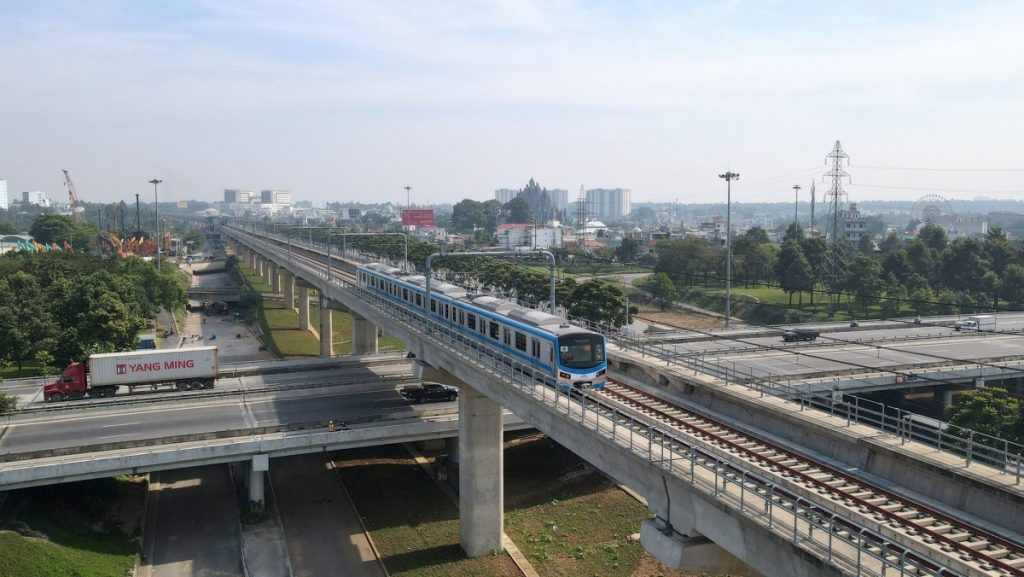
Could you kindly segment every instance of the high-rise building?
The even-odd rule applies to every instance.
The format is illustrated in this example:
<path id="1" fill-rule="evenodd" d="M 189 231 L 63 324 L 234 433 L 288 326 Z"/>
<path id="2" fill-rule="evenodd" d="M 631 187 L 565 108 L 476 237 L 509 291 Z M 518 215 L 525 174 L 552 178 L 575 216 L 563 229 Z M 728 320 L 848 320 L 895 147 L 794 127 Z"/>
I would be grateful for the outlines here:
<path id="1" fill-rule="evenodd" d="M 504 188 L 495 190 L 495 200 L 502 204 L 505 204 L 509 202 L 513 199 L 519 194 L 519 190 L 507 189 Z"/>
<path id="2" fill-rule="evenodd" d="M 548 193 L 552 203 L 553 207 L 556 211 L 565 211 L 568 207 L 568 190 L 564 189 L 548 189 Z"/>
<path id="3" fill-rule="evenodd" d="M 262 190 L 260 196 L 261 203 L 265 205 L 270 204 L 275 205 L 275 207 L 290 207 L 292 203 L 292 200 L 290 191 L 282 190 Z"/>
<path id="4" fill-rule="evenodd" d="M 592 189 L 586 191 L 586 202 L 596 218 L 603 221 L 615 221 L 623 218 L 631 212 L 631 189 L 614 188 L 616 189 Z"/>
<path id="5" fill-rule="evenodd" d="M 224 189 L 224 202 L 230 204 L 250 204 L 252 200 L 253 192 L 249 190 L 231 189 Z"/>
<path id="6" fill-rule="evenodd" d="M 7 183 L 6 179 L 0 179 L 0 209 L 7 210 L 9 209 L 9 203 Z"/>

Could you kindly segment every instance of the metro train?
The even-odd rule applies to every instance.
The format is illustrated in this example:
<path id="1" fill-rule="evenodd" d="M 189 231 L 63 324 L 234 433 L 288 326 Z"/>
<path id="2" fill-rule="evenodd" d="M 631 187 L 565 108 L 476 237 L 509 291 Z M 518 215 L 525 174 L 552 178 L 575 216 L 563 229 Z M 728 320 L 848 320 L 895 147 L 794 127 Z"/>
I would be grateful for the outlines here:
<path id="1" fill-rule="evenodd" d="M 524 307 L 490 296 L 476 296 L 459 286 L 442 282 L 432 282 L 429 318 L 448 326 L 471 340 L 475 346 L 498 352 L 513 358 L 541 374 L 549 375 L 557 380 L 559 390 L 566 391 L 603 388 L 606 378 L 607 363 L 604 335 L 569 324 L 564 318 Z M 426 276 L 399 276 L 400 270 L 381 263 L 371 263 L 357 267 L 357 279 L 360 286 L 411 311 L 421 314 L 425 313 Z"/>

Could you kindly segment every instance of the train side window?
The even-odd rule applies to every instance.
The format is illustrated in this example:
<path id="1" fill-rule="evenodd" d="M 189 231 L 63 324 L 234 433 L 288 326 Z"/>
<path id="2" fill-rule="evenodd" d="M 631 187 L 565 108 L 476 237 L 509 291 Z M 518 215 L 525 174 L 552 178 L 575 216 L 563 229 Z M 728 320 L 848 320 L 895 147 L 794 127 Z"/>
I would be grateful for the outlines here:
<path id="1" fill-rule="evenodd" d="M 457 322 L 460 326 L 464 324 L 464 313 L 460 308 L 457 313 L 457 318 L 458 318 Z"/>
<path id="2" fill-rule="evenodd" d="M 402 289 L 403 295 L 403 300 L 408 301 L 409 301 L 409 295 L 407 287 Z"/>
<path id="3" fill-rule="evenodd" d="M 503 332 L 503 341 L 506 346 L 510 346 L 511 337 L 511 333 L 512 331 L 506 328 L 505 328 Z"/>
<path id="4" fill-rule="evenodd" d="M 536 358 L 540 358 L 541 354 L 540 353 L 540 342 L 536 339 L 531 340 L 532 348 L 532 356 Z"/>
<path id="5" fill-rule="evenodd" d="M 466 326 L 471 330 L 476 330 L 476 316 L 471 313 L 467 313 L 467 319 Z"/>
<path id="6" fill-rule="evenodd" d="M 500 336 L 500 325 L 492 321 L 490 324 L 490 337 L 495 340 L 499 340 Z"/>
<path id="7" fill-rule="evenodd" d="M 422 297 L 419 293 L 415 295 L 415 300 L 416 306 L 421 307 L 422 307 Z"/>
<path id="8" fill-rule="evenodd" d="M 526 336 L 519 332 L 515 332 L 515 347 L 519 350 L 525 352 L 526 350 Z"/>
<path id="9" fill-rule="evenodd" d="M 437 311 L 437 301 L 431 298 L 430 301 L 430 309 L 432 313 L 436 313 Z"/>

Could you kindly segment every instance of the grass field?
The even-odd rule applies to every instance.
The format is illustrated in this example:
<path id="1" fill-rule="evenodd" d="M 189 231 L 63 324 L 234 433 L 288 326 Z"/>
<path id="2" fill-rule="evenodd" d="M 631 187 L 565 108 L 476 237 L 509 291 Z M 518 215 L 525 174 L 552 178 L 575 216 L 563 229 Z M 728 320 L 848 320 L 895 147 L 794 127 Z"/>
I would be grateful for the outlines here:
<path id="1" fill-rule="evenodd" d="M 542 577 L 626 577 L 653 576 L 670 577 L 682 575 L 664 568 L 644 552 L 642 545 L 627 538 L 638 531 L 641 520 L 651 516 L 647 509 L 603 476 L 585 467 L 578 457 L 539 434 L 531 440 L 505 449 L 505 531 Z M 467 560 L 459 547 L 458 512 L 400 446 L 337 452 L 334 457 L 348 489 L 357 505 L 390 573 L 397 577 L 484 576 L 519 575 L 505 554 Z"/>
<path id="2" fill-rule="evenodd" d="M 30 377 L 40 376 L 42 373 L 37 363 L 33 362 L 24 362 L 20 373 L 17 366 L 0 366 L 0 379 L 10 379 Z"/>
<path id="3" fill-rule="evenodd" d="M 0 531 L 0 575 L 24 577 L 122 577 L 129 574 L 135 561 L 138 548 L 136 541 L 146 487 L 146 483 L 134 478 L 116 478 L 48 486 L 22 490 L 12 493 L 0 517 L 0 525 L 6 528 L 20 527 L 23 532 L 27 526 L 36 536 L 25 536 L 9 530 Z"/>

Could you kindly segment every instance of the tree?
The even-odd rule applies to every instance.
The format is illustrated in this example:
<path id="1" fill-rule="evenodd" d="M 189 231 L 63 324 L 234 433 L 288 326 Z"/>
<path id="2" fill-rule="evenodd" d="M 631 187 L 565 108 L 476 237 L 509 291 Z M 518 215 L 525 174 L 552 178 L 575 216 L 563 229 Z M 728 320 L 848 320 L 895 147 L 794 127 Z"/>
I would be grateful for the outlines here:
<path id="1" fill-rule="evenodd" d="M 659 302 L 661 310 L 665 310 L 674 298 L 676 293 L 676 288 L 671 279 L 666 273 L 657 273 L 646 278 L 640 285 L 643 289 L 651 293 Z"/>
<path id="2" fill-rule="evenodd" d="M 928 223 L 918 232 L 918 238 L 929 248 L 938 253 L 942 252 L 945 249 L 948 242 L 948 236 L 946 232 L 942 227 L 932 223 Z"/>
<path id="3" fill-rule="evenodd" d="M 770 242 L 767 232 L 760 226 L 754 226 L 749 228 L 743 236 L 750 239 L 754 244 L 765 244 Z"/>
<path id="4" fill-rule="evenodd" d="M 1018 258 L 1018 252 L 1011 242 L 1007 239 L 1005 234 L 1000 227 L 993 227 L 988 232 L 983 245 L 985 258 L 991 263 L 992 270 L 998 275 L 1002 275 L 1006 267 Z"/>
<path id="5" fill-rule="evenodd" d="M 874 241 L 870 235 L 864 234 L 859 238 L 857 248 L 858 252 L 865 254 L 870 254 L 874 253 L 875 249 Z"/>
<path id="6" fill-rule="evenodd" d="M 708 262 L 707 254 L 710 248 L 703 239 L 693 237 L 683 238 L 684 239 L 659 241 L 656 246 L 659 261 L 655 267 L 655 272 L 664 272 L 677 279 L 685 279 L 686 284 L 692 284 L 692 277 L 699 272 L 706 272 L 706 266 Z"/>
<path id="7" fill-rule="evenodd" d="M 567 310 L 570 316 L 583 318 L 595 323 L 610 325 L 614 327 L 619 327 L 624 323 L 626 314 L 625 307 L 625 297 L 620 287 L 600 280 L 592 280 L 577 285 L 569 296 Z"/>
<path id="8" fill-rule="evenodd" d="M 615 257 L 619 262 L 627 264 L 632 263 L 639 256 L 642 249 L 642 245 L 640 241 L 632 238 L 624 238 L 614 252 Z"/>
<path id="9" fill-rule="evenodd" d="M 488 219 L 482 203 L 471 199 L 464 199 L 453 206 L 452 225 L 455 230 L 465 233 L 471 232 L 477 229 L 487 229 Z"/>
<path id="10" fill-rule="evenodd" d="M 791 223 L 786 229 L 782 240 L 783 244 L 787 241 L 792 240 L 798 242 L 804 238 L 804 230 L 798 223 Z"/>
<path id="11" fill-rule="evenodd" d="M 957 291 L 972 292 L 978 292 L 982 289 L 981 280 L 990 265 L 984 258 L 983 246 L 978 240 L 970 238 L 959 238 L 948 244 L 941 256 L 943 285 Z"/>
<path id="12" fill-rule="evenodd" d="M 0 392 L 0 414 L 9 413 L 15 411 L 17 406 L 17 397 L 11 396 Z"/>
<path id="13" fill-rule="evenodd" d="M 902 244 L 900 237 L 894 232 L 892 232 L 883 239 L 879 244 L 879 249 L 883 254 L 887 254 L 896 250 L 899 249 Z"/>
<path id="14" fill-rule="evenodd" d="M 29 233 L 37 242 L 48 245 L 53 243 L 63 247 L 67 242 L 77 250 L 86 250 L 98 234 L 98 230 L 90 224 L 83 224 L 75 222 L 71 217 L 49 213 L 39 215 L 34 219 Z"/>
<path id="15" fill-rule="evenodd" d="M 863 307 L 864 313 L 867 314 L 867 307 L 878 302 L 880 294 L 885 287 L 881 277 L 881 268 L 877 260 L 867 255 L 858 254 L 847 270 L 847 283 L 846 287 L 849 292 L 853 293 L 855 302 Z"/>
<path id="16" fill-rule="evenodd" d="M 1004 389 L 996 387 L 991 387 L 962 393 L 954 404 L 948 408 L 948 421 L 953 425 L 1002 439 L 1009 438 L 1013 441 L 1020 442 L 1019 434 L 1015 434 L 1016 425 L 1020 417 L 1020 402 Z"/>
<path id="17" fill-rule="evenodd" d="M 52 346 L 58 331 L 58 328 L 44 307 L 43 301 L 39 297 L 41 290 L 36 278 L 24 271 L 18 271 L 9 278 L 0 278 L 0 361 L 8 361 L 16 365 L 20 376 L 25 361 L 32 360 L 38 352 Z"/>
<path id="18" fill-rule="evenodd" d="M 504 205 L 503 209 L 507 216 L 505 222 L 514 223 L 530 223 L 534 217 L 530 205 L 526 199 L 519 195 Z"/>
<path id="19" fill-rule="evenodd" d="M 776 265 L 778 278 L 782 289 L 789 294 L 789 303 L 791 307 L 794 293 L 800 293 L 800 302 L 802 306 L 802 291 L 813 289 L 813 272 L 797 241 L 792 239 L 784 243 Z"/>
<path id="20" fill-rule="evenodd" d="M 1010 264 L 1005 269 L 1000 282 L 1000 296 L 1009 303 L 1010 308 L 1019 309 L 1024 305 L 1024 266 L 1017 264 Z"/>

